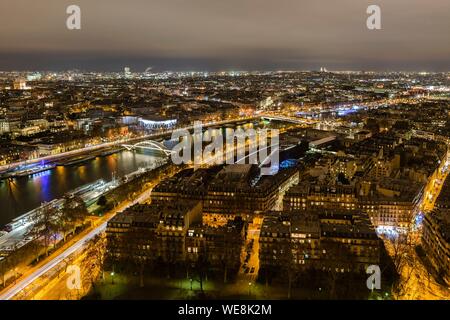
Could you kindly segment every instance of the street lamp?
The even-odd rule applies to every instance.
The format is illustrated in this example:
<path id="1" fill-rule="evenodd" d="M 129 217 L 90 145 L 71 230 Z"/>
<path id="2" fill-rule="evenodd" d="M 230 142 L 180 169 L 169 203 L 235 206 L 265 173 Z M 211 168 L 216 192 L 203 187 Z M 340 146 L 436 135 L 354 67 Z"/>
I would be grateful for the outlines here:
<path id="1" fill-rule="evenodd" d="M 252 283 L 250 282 L 248 283 L 249 287 L 249 297 L 251 294 L 251 287 Z"/>
<path id="2" fill-rule="evenodd" d="M 194 279 L 190 278 L 190 289 L 192 292 L 192 284 L 193 280 Z"/>
<path id="3" fill-rule="evenodd" d="M 115 273 L 113 272 L 111 272 L 111 284 L 114 284 L 114 277 Z"/>

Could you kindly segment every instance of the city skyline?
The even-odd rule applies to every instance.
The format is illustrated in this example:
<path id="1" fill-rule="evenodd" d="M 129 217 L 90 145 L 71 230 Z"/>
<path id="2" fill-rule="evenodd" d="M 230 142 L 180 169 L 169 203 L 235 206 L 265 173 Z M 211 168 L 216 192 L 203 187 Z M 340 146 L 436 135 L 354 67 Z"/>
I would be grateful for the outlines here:
<path id="1" fill-rule="evenodd" d="M 54 72 L 0 73 L 0 243 L 0 299 L 121 299 L 134 296 L 140 299 L 215 299 L 233 297 L 268 299 L 448 299 L 449 226 L 450 164 L 449 78 L 447 73 L 361 73 L 307 72 L 261 72 L 133 74 L 128 67 L 119 73 Z M 67 259 L 74 261 L 66 268 Z M 33 265 L 36 258 L 43 263 Z"/>
<path id="2" fill-rule="evenodd" d="M 80 69 L 92 71 L 121 71 L 125 65 L 138 72 L 150 66 L 156 71 L 286 70 L 316 70 L 323 66 L 331 70 L 415 71 L 446 72 L 450 63 L 450 44 L 441 31 L 450 29 L 446 14 L 450 9 L 450 4 L 445 1 L 435 0 L 428 2 L 400 0 L 393 3 L 383 0 L 376 3 L 381 9 L 381 30 L 368 30 L 366 26 L 368 1 L 353 2 L 349 0 L 333 3 L 314 3 L 307 1 L 256 2 L 251 0 L 244 3 L 233 1 L 224 2 L 198 1 L 194 3 L 178 1 L 134 1 L 130 4 L 118 1 L 76 2 L 81 10 L 81 30 L 68 30 L 65 24 L 67 17 L 66 8 L 73 3 L 69 1 L 48 1 L 33 3 L 5 1 L 0 4 L 0 16 L 2 23 L 0 50 L 0 70 L 46 70 L 57 71 L 71 69 Z"/>
<path id="3" fill-rule="evenodd" d="M 297 304 L 288 300 L 450 300 L 450 42 L 448 38 L 450 0 L 338 0 L 189 0 L 42 0 L 1 0 L 0 11 L 0 300 L 159 300 L 149 314 L 163 310 L 168 316 L 277 315 L 283 310 L 301 314 Z"/>

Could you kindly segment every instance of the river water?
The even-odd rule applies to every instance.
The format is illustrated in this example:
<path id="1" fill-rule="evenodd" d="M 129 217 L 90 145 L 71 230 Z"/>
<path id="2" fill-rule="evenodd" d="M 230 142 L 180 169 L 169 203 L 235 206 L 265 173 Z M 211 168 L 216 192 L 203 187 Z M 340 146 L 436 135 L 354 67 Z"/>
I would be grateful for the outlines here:
<path id="1" fill-rule="evenodd" d="M 61 197 L 66 193 L 82 185 L 90 183 L 100 179 L 107 181 L 111 180 L 113 176 L 120 177 L 136 170 L 140 167 L 145 167 L 158 158 L 153 155 L 140 153 L 129 151 L 124 151 L 104 157 L 99 157 L 84 163 L 77 166 L 59 166 L 51 170 L 40 173 L 32 177 L 23 177 L 14 179 L 10 182 L 4 180 L 0 182 L 0 227 L 8 223 L 14 218 L 39 206 L 42 202 L 46 202 Z"/>
<path id="2" fill-rule="evenodd" d="M 19 216 L 37 207 L 41 204 L 63 196 L 64 194 L 81 186 L 95 181 L 99 179 L 110 181 L 113 176 L 120 177 L 137 170 L 141 167 L 147 167 L 151 163 L 157 159 L 157 155 L 128 151 L 126 150 L 109 156 L 96 158 L 79 165 L 67 166 L 59 166 L 51 170 L 40 173 L 32 177 L 24 177 L 13 179 L 12 181 L 0 180 L 0 229 L 14 218 Z M 244 129 L 253 128 L 273 128 L 276 124 L 260 121 L 242 123 L 221 127 L 224 133 L 230 128 L 240 128 Z M 208 132 L 205 132 L 205 136 L 208 136 Z"/>

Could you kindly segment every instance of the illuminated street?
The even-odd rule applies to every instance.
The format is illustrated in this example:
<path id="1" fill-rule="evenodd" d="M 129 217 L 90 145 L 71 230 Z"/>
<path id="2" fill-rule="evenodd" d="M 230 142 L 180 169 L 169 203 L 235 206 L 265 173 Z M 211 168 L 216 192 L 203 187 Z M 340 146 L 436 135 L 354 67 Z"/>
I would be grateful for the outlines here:
<path id="1" fill-rule="evenodd" d="M 151 188 L 149 188 L 135 199 L 133 201 L 124 203 L 110 212 L 98 221 L 96 222 L 96 226 L 80 235 L 69 244 L 62 248 L 60 253 L 55 253 L 54 257 L 50 257 L 49 260 L 42 265 L 30 270 L 27 274 L 23 275 L 12 287 L 7 289 L 0 293 L 0 300 L 7 300 L 12 299 L 22 291 L 32 284 L 47 273 L 72 255 L 83 249 L 86 243 L 105 230 L 108 221 L 118 212 L 122 211 L 136 203 L 142 202 L 149 198 L 151 192 Z"/>

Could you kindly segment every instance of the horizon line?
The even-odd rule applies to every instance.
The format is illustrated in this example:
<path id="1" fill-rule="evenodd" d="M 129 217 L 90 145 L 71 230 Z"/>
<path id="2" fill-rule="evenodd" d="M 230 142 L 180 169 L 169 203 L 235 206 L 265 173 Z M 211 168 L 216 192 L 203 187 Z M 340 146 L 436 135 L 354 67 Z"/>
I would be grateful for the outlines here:
<path id="1" fill-rule="evenodd" d="M 292 73 L 304 72 L 309 73 L 315 72 L 328 73 L 340 73 L 351 72 L 355 73 L 359 72 L 370 73 L 428 73 L 432 74 L 443 73 L 450 73 L 450 70 L 444 71 L 414 70 L 393 70 L 385 69 L 387 70 L 355 69 L 329 70 L 324 71 L 319 69 L 315 70 L 313 69 L 307 70 L 301 69 L 295 70 L 289 69 L 255 70 L 231 69 L 229 70 L 218 70 L 214 71 L 204 70 L 167 70 L 155 72 L 137 71 L 130 71 L 131 74 L 153 74 L 176 73 L 209 73 L 213 74 L 224 73 Z M 57 70 L 32 69 L 26 70 L 0 70 L 0 73 L 28 73 L 32 72 L 55 73 L 73 72 L 90 73 L 100 73 L 123 74 L 124 70 L 117 71 L 107 70 L 91 70 L 72 68 L 71 69 Z"/>

